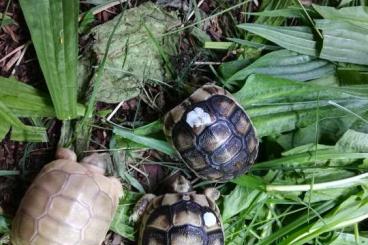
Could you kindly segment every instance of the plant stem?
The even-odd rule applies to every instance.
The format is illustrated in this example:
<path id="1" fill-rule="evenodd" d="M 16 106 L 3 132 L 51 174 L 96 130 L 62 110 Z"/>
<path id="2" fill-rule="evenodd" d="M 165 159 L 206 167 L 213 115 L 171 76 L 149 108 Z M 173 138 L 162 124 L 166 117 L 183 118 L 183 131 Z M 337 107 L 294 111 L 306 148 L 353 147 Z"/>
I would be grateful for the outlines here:
<path id="1" fill-rule="evenodd" d="M 362 184 L 362 182 L 366 182 L 368 180 L 364 180 L 368 177 L 368 173 L 364 173 L 356 176 L 340 180 L 321 183 L 313 184 L 314 185 L 309 184 L 301 185 L 267 185 L 265 190 L 269 192 L 274 191 L 282 192 L 295 191 L 309 191 L 313 189 L 314 191 L 319 190 L 325 190 L 339 188 L 346 188 L 351 187 Z"/>

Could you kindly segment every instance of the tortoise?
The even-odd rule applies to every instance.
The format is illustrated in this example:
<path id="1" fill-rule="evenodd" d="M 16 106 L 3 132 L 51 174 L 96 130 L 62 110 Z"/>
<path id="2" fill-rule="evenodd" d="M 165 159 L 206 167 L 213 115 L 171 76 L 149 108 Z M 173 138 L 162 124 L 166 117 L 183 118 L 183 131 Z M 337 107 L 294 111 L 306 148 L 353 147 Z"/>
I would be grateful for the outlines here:
<path id="1" fill-rule="evenodd" d="M 76 157 L 75 153 L 67 149 L 59 149 L 56 154 L 57 160 L 51 162 L 44 166 L 25 194 L 18 209 L 12 224 L 11 239 L 13 245 L 54 245 L 66 244 L 70 245 L 74 244 L 97 245 L 101 244 L 104 239 L 117 207 L 119 198 L 122 194 L 122 188 L 120 183 L 116 178 L 104 176 L 105 168 L 105 163 L 96 153 L 86 157 L 82 160 L 80 164 L 76 162 Z"/>
<path id="2" fill-rule="evenodd" d="M 255 161 L 258 153 L 258 141 L 255 128 L 246 112 L 229 92 L 222 88 L 214 85 L 205 85 L 198 89 L 187 99 L 167 113 L 164 119 L 164 133 L 177 151 L 179 155 L 190 169 L 199 177 L 201 178 L 223 182 L 234 178 L 245 173 Z"/>
<path id="3" fill-rule="evenodd" d="M 146 194 L 138 201 L 134 209 L 131 219 L 136 222 L 140 219 L 140 226 L 138 236 L 138 245 L 224 245 L 224 233 L 219 210 L 215 202 L 218 198 L 220 194 L 215 188 L 207 188 L 203 194 L 198 194 L 192 189 L 189 181 L 182 176 L 178 176 L 172 184 L 173 193 L 168 193 L 160 196 L 156 196 L 152 194 Z"/>

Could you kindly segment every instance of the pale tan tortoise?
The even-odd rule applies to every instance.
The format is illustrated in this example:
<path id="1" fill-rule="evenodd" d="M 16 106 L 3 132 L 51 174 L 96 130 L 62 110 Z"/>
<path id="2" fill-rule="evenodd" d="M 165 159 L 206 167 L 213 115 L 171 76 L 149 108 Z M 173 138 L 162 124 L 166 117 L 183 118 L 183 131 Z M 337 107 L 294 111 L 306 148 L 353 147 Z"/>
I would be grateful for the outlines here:
<path id="1" fill-rule="evenodd" d="M 218 198 L 220 194 L 215 188 L 209 188 L 204 191 L 204 194 L 199 194 L 192 190 L 191 186 L 189 181 L 180 175 L 172 184 L 173 193 L 168 193 L 160 196 L 156 196 L 152 194 L 146 194 L 137 203 L 130 219 L 136 222 L 139 221 L 138 245 L 224 245 L 224 233 L 219 210 L 215 202 Z"/>
<path id="2" fill-rule="evenodd" d="M 222 88 L 214 85 L 205 85 L 198 89 L 187 99 L 167 113 L 164 119 L 164 132 L 188 167 L 198 176 L 205 179 L 221 181 L 227 181 L 245 173 L 249 169 L 256 159 L 258 152 L 258 146 L 259 142 L 256 135 L 256 131 L 249 117 L 244 109 L 229 92 Z"/>
<path id="3" fill-rule="evenodd" d="M 22 200 L 12 224 L 11 239 L 13 245 L 26 245 L 30 244 L 35 245 L 70 245 L 74 244 L 87 245 L 100 245 L 104 239 L 117 207 L 119 199 L 123 192 L 120 182 L 116 178 L 104 176 L 105 170 L 105 163 L 96 153 L 82 159 L 81 163 L 77 163 L 75 153 L 67 149 L 59 149 L 56 155 L 57 160 L 45 165 L 27 191 Z"/>

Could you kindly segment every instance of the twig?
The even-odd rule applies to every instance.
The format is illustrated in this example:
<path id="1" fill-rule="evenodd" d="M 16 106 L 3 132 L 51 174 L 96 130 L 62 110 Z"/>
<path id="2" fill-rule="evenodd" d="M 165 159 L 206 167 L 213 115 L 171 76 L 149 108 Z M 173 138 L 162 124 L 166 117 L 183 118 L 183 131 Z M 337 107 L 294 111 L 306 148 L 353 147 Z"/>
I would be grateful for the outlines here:
<path id="1" fill-rule="evenodd" d="M 201 61 L 198 61 L 194 62 L 194 65 L 220 65 L 223 63 L 221 62 L 209 62 Z"/>
<path id="2" fill-rule="evenodd" d="M 0 63 L 4 61 L 9 57 L 13 55 L 15 53 L 22 49 L 23 49 L 26 44 L 24 44 L 20 46 L 13 50 L 5 56 L 4 57 L 0 59 Z"/>
<path id="3" fill-rule="evenodd" d="M 30 44 L 30 42 L 27 42 L 24 47 L 24 48 L 21 53 L 19 57 L 17 62 L 16 63 L 11 73 L 12 77 L 15 74 L 16 70 L 18 67 L 21 61 L 22 61 L 25 54 Z"/>
<path id="4" fill-rule="evenodd" d="M 193 10 L 188 17 L 187 20 L 190 20 L 193 15 L 194 15 L 195 11 Z M 197 4 L 197 8 L 199 8 L 204 2 L 204 0 L 202 0 Z"/>

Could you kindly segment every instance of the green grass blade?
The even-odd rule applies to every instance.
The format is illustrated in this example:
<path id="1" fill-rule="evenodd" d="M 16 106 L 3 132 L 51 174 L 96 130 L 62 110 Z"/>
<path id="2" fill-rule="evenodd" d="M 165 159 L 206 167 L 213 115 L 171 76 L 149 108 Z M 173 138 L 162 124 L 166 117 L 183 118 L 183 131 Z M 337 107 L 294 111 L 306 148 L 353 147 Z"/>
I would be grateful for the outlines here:
<path id="1" fill-rule="evenodd" d="M 79 2 L 67 0 L 56 1 L 50 0 L 20 0 L 20 4 L 28 26 L 41 68 L 47 84 L 55 110 L 56 116 L 60 119 L 70 119 L 77 117 L 77 66 L 78 44 L 78 22 Z"/>
<path id="2" fill-rule="evenodd" d="M 128 139 L 132 141 L 143 145 L 147 147 L 148 148 L 152 148 L 172 156 L 175 152 L 171 145 L 165 141 L 149 137 L 137 135 L 131 130 L 120 127 L 115 126 L 113 130 L 113 133 L 121 137 Z"/>
<path id="3" fill-rule="evenodd" d="M 317 56 L 316 43 L 312 30 L 308 27 L 277 27 L 268 25 L 256 24 L 247 24 L 238 25 L 239 28 L 243 29 L 260 36 L 275 43 L 283 48 L 303 54 L 314 56 Z"/>

